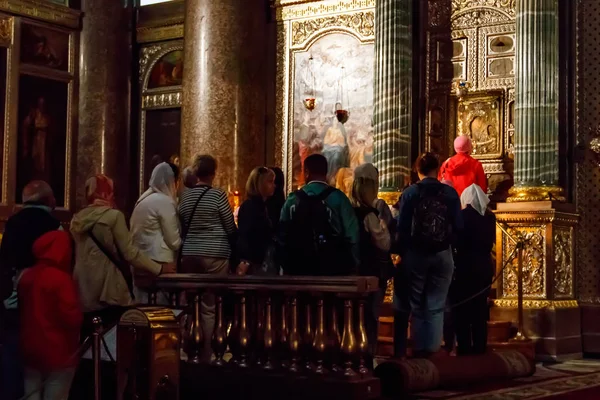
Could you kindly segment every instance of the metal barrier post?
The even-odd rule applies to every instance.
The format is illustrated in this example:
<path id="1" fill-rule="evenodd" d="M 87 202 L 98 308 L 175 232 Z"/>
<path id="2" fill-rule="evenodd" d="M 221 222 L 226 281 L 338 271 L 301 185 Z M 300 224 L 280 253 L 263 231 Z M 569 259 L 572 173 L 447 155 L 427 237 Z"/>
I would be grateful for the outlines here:
<path id="1" fill-rule="evenodd" d="M 101 400 L 101 375 L 100 371 L 101 357 L 101 341 L 102 321 L 100 317 L 95 317 L 93 320 L 94 331 L 92 335 L 92 354 L 94 373 L 94 400 Z"/>
<path id="2" fill-rule="evenodd" d="M 523 300 L 523 260 L 524 244 L 522 240 L 517 243 L 518 261 L 518 296 L 517 300 L 518 314 L 518 330 L 516 335 L 513 341 L 529 341 L 524 332 Z"/>

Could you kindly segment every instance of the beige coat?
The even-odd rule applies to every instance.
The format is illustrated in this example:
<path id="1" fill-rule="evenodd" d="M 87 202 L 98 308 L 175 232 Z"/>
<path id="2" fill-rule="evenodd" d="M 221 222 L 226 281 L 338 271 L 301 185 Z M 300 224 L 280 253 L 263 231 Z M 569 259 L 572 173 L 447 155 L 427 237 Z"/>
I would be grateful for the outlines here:
<path id="1" fill-rule="evenodd" d="M 132 244 L 132 240 L 122 212 L 106 207 L 93 206 L 83 209 L 72 218 L 70 229 L 76 245 L 76 260 L 74 272 L 74 276 L 78 285 L 84 312 L 94 311 L 102 309 L 112 305 L 128 306 L 133 303 L 127 284 L 122 274 L 117 268 L 102 252 L 95 244 L 88 234 L 92 228 L 95 236 L 107 249 L 117 256 L 117 246 L 123 257 L 135 270 L 146 271 L 156 276 L 161 272 L 161 265 L 151 260 Z"/>

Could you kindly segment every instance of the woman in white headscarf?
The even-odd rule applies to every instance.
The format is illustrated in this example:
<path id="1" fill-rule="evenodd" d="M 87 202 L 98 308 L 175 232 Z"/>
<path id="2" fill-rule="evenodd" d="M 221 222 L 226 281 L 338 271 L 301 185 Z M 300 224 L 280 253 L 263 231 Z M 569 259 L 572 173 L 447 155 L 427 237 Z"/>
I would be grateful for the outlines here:
<path id="1" fill-rule="evenodd" d="M 457 245 L 455 263 L 456 267 L 454 280 L 452 288 L 452 303 L 456 304 L 467 301 L 454 309 L 455 327 L 458 345 L 457 351 L 459 355 L 476 354 L 485 353 L 487 345 L 487 322 L 489 318 L 488 296 L 494 273 L 491 252 L 496 239 L 496 222 L 495 215 L 488 209 L 489 199 L 480 186 L 473 184 L 464 190 L 461 196 L 462 212 L 464 227 Z"/>
<path id="2" fill-rule="evenodd" d="M 150 258 L 159 263 L 174 263 L 181 244 L 181 239 L 179 221 L 177 210 L 177 183 L 179 179 L 179 169 L 176 165 L 164 162 L 157 165 L 152 172 L 149 184 L 150 188 L 138 199 L 131 218 L 131 226 L 132 238 L 135 245 Z M 143 289 L 153 281 L 151 277 L 136 272 L 134 278 L 136 301 L 140 303 L 146 303 L 148 299 Z M 157 299 L 159 303 L 165 303 L 167 299 Z"/>

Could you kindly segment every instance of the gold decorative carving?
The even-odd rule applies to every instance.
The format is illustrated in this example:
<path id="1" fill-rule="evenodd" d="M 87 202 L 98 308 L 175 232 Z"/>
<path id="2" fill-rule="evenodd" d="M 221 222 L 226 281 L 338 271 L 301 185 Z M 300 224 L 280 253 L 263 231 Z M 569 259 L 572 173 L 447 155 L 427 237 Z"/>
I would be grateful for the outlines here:
<path id="1" fill-rule="evenodd" d="M 330 28 L 347 28 L 355 32 L 365 40 L 374 38 L 374 11 L 356 13 L 325 17 L 303 21 L 294 21 L 292 24 L 292 45 L 297 46 L 305 43 L 318 32 Z"/>
<path id="2" fill-rule="evenodd" d="M 153 94 L 149 94 L 142 96 L 142 109 L 163 108 L 172 108 L 181 107 L 182 101 L 182 94 L 181 90 L 176 92 Z"/>
<path id="3" fill-rule="evenodd" d="M 71 28 L 79 28 L 81 12 L 76 10 L 47 1 L 31 0 L 0 0 L 0 11 L 5 11 L 11 13 L 49 22 Z"/>
<path id="4" fill-rule="evenodd" d="M 514 22 L 502 25 L 486 26 L 479 28 L 479 53 L 478 58 L 479 62 L 477 67 L 478 73 L 478 88 L 487 90 L 515 88 L 514 74 L 511 76 L 502 76 L 494 77 L 489 75 L 489 61 L 497 58 L 489 56 L 488 47 L 488 39 L 490 36 L 503 35 L 514 35 L 516 28 Z M 502 54 L 502 58 L 510 57 L 513 61 L 513 69 L 514 67 L 514 59 L 515 51 L 513 46 L 513 50 Z M 476 66 L 475 62 L 473 65 Z"/>
<path id="5" fill-rule="evenodd" d="M 430 0 L 428 3 L 428 17 L 429 23 L 431 27 L 436 27 L 447 26 L 450 21 L 451 9 L 451 5 L 450 0 Z"/>
<path id="6" fill-rule="evenodd" d="M 527 187 L 515 187 L 510 188 L 509 193 L 510 196 L 507 200 L 507 202 L 525 202 L 536 201 L 553 200 L 564 201 L 563 193 L 563 189 L 559 187 L 551 186 Z"/>
<path id="7" fill-rule="evenodd" d="M 384 200 L 387 205 L 391 206 L 395 205 L 398 201 L 400 197 L 401 193 L 400 191 L 393 191 L 389 192 L 379 192 L 378 194 L 378 198 Z"/>
<path id="8" fill-rule="evenodd" d="M 351 11 L 373 8 L 375 7 L 376 0 L 341 0 L 336 3 L 332 2 L 310 1 L 297 1 L 276 0 L 274 6 L 276 9 L 276 16 L 278 20 L 288 20 L 322 16 L 326 15 L 344 13 Z"/>
<path id="9" fill-rule="evenodd" d="M 476 158 L 489 159 L 499 158 L 502 156 L 501 117 L 501 102 L 499 96 L 472 96 L 460 101 L 457 108 L 457 119 L 458 123 L 457 136 L 464 135 L 471 137 L 473 144 L 473 154 Z"/>
<path id="10" fill-rule="evenodd" d="M 498 10 L 510 16 L 514 17 L 516 13 L 516 0 L 452 0 L 452 10 L 453 14 L 457 14 L 471 9 L 486 8 L 490 8 Z"/>
<path id="11" fill-rule="evenodd" d="M 156 54 L 164 48 L 164 44 L 154 44 L 156 45 L 147 46 L 143 47 L 140 52 L 139 63 L 139 71 L 140 79 L 142 82 L 144 78 L 148 69 L 149 64 Z"/>
<path id="12" fill-rule="evenodd" d="M 523 293 L 525 297 L 534 298 L 545 298 L 546 294 L 545 285 L 544 286 L 546 271 L 546 242 L 545 235 L 546 225 L 540 226 L 519 226 L 513 227 L 508 231 L 515 237 L 521 237 L 525 242 L 525 246 L 523 254 Z M 518 260 L 515 249 L 516 245 L 503 234 L 503 263 L 509 264 L 503 275 L 503 284 L 502 295 L 506 298 L 516 297 L 517 293 L 518 279 Z M 512 261 L 509 257 L 513 254 Z"/>
<path id="13" fill-rule="evenodd" d="M 540 309 L 545 308 L 556 309 L 573 308 L 577 308 L 579 305 L 577 300 L 524 300 L 523 305 L 525 309 Z M 494 307 L 511 308 L 517 308 L 518 304 L 516 299 L 497 299 L 493 300 Z"/>
<path id="14" fill-rule="evenodd" d="M 13 36 L 14 18 L 9 16 L 8 18 L 4 18 L 0 19 L 0 45 L 7 46 L 7 47 L 11 45 L 13 40 Z"/>
<path id="15" fill-rule="evenodd" d="M 505 172 L 504 162 L 495 162 L 487 163 L 483 162 L 482 165 L 485 173 L 488 174 L 500 174 Z"/>
<path id="16" fill-rule="evenodd" d="M 554 255 L 554 297 L 573 297 L 573 256 L 572 252 L 573 248 L 573 239 L 572 230 L 569 226 L 568 228 L 557 227 L 554 231 L 553 239 Z"/>
<path id="17" fill-rule="evenodd" d="M 142 43 L 157 42 L 166 40 L 177 39 L 183 38 L 184 34 L 184 26 L 182 23 L 173 25 L 156 27 L 143 27 L 137 28 L 137 42 Z"/>

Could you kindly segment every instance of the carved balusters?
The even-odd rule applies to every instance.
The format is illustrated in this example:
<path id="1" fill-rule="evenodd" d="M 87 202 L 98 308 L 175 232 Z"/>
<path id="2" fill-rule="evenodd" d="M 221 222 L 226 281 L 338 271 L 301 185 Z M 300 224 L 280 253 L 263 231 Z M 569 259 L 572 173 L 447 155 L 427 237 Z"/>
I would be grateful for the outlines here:
<path id="1" fill-rule="evenodd" d="M 157 303 L 157 292 L 153 290 L 148 293 L 148 301 L 150 305 L 156 305 Z"/>
<path id="2" fill-rule="evenodd" d="M 300 355 L 301 340 L 301 336 L 299 332 L 298 325 L 298 309 L 297 298 L 295 295 L 290 298 L 290 323 L 289 344 L 289 348 L 291 357 L 290 364 L 288 368 L 289 371 L 294 373 L 299 372 L 299 368 L 298 363 Z"/>
<path id="3" fill-rule="evenodd" d="M 341 368 L 339 366 L 339 352 L 341 340 L 339 331 L 338 326 L 339 321 L 338 318 L 337 302 L 334 297 L 329 304 L 330 308 L 330 329 L 328 335 L 329 348 L 330 368 L 332 372 L 336 373 L 341 371 Z"/>
<path id="4" fill-rule="evenodd" d="M 316 361 L 316 365 L 314 371 L 317 374 L 323 374 L 327 372 L 324 366 L 324 361 L 327 348 L 327 335 L 325 325 L 324 300 L 320 297 L 317 301 L 316 314 L 316 325 L 313 346 Z"/>
<path id="5" fill-rule="evenodd" d="M 220 293 L 216 297 L 216 316 L 215 327 L 214 332 L 212 338 L 212 347 L 215 355 L 215 359 L 213 362 L 213 364 L 220 367 L 226 364 L 223 358 L 227 347 L 227 332 L 225 323 L 224 319 L 223 306 L 223 297 Z"/>
<path id="6" fill-rule="evenodd" d="M 303 345 L 302 347 L 303 357 L 305 361 L 305 365 L 304 366 L 307 371 L 312 371 L 313 367 L 312 362 L 313 343 L 314 337 L 314 331 L 312 327 L 312 308 L 311 301 L 310 297 L 306 296 L 305 299 L 306 302 L 304 306 L 305 308 L 304 333 L 302 341 Z"/>
<path id="7" fill-rule="evenodd" d="M 275 334 L 272 322 L 273 318 L 272 307 L 272 299 L 270 295 L 268 295 L 265 301 L 265 312 L 264 335 L 264 355 L 265 353 L 264 367 L 262 367 L 266 370 L 274 370 L 273 356 L 275 341 Z"/>
<path id="8" fill-rule="evenodd" d="M 249 367 L 248 357 L 249 347 L 250 349 L 251 333 L 248 325 L 247 313 L 247 309 L 246 294 L 242 292 L 239 297 L 240 316 L 239 327 L 238 341 L 239 353 L 239 367 L 245 368 Z"/>
<path id="9" fill-rule="evenodd" d="M 169 298 L 170 304 L 172 307 L 179 307 L 180 305 L 180 292 L 178 291 L 174 291 L 169 294 Z"/>
<path id="10" fill-rule="evenodd" d="M 362 375 L 366 375 L 370 372 L 366 365 L 366 358 L 370 356 L 369 351 L 369 346 L 365 323 L 365 306 L 366 302 L 365 299 L 359 299 L 359 304 L 358 337 L 357 347 L 360 356 L 359 361 L 359 367 L 358 372 Z"/>
<path id="11" fill-rule="evenodd" d="M 256 296 L 254 304 L 256 308 L 254 316 L 254 322 L 252 322 L 256 324 L 256 329 L 255 336 L 252 341 L 253 341 L 254 359 L 257 366 L 262 366 L 264 359 L 264 328 L 265 324 L 264 313 L 264 304 L 261 296 Z"/>
<path id="12" fill-rule="evenodd" d="M 189 340 L 188 353 L 188 362 L 194 364 L 198 364 L 201 362 L 201 358 L 203 347 L 203 336 L 200 317 L 200 303 L 201 293 L 194 293 L 192 304 L 192 319 L 189 330 L 188 336 Z"/>
<path id="13" fill-rule="evenodd" d="M 286 299 L 283 297 L 281 307 L 281 320 L 279 336 L 279 361 L 282 368 L 286 369 L 289 365 L 287 361 L 287 357 L 289 353 L 289 334 L 287 324 L 287 308 Z"/>
<path id="14" fill-rule="evenodd" d="M 239 313 L 240 315 L 239 304 L 234 297 L 234 314 L 229 331 L 228 340 L 227 339 L 228 344 L 232 357 L 229 362 L 236 366 L 239 362 Z"/>
<path id="15" fill-rule="evenodd" d="M 357 346 L 356 338 L 354 333 L 353 324 L 353 301 L 347 298 L 344 302 L 344 326 L 341 344 L 341 350 L 344 356 L 344 369 L 343 373 L 346 378 L 354 378 L 356 375 L 352 368 L 352 364 L 353 358 L 356 352 Z"/>

